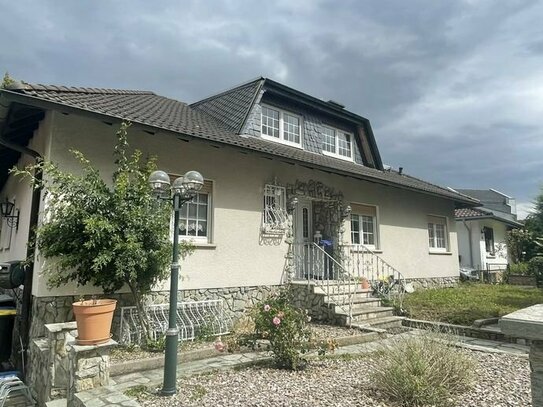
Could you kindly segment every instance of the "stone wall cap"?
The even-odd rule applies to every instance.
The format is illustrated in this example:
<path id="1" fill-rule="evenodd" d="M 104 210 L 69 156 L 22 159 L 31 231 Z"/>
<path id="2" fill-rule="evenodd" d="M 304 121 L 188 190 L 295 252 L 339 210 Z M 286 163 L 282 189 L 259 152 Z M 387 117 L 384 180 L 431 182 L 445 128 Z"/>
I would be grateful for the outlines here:
<path id="1" fill-rule="evenodd" d="M 100 344 L 94 345 L 77 345 L 75 339 L 67 342 L 67 346 L 75 353 L 89 351 L 98 349 L 102 349 L 114 346 L 117 346 L 118 344 L 115 340 L 111 339 L 108 341 Z"/>
<path id="2" fill-rule="evenodd" d="M 513 312 L 502 317 L 499 323 L 502 332 L 507 335 L 529 339 L 538 340 L 543 340 L 543 304 L 538 304 Z"/>
<path id="3" fill-rule="evenodd" d="M 46 330 L 52 333 L 60 332 L 64 330 L 74 330 L 77 328 L 75 320 L 70 322 L 56 323 L 49 324 L 45 324 L 45 326 Z"/>

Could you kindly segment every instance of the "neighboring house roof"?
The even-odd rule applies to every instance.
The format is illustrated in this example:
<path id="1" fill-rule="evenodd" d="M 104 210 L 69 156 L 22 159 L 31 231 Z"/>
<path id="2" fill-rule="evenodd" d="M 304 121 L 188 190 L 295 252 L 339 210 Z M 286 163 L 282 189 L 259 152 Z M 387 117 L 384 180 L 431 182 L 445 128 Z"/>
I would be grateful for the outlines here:
<path id="1" fill-rule="evenodd" d="M 456 191 L 461 193 L 472 197 L 479 200 L 484 208 L 493 211 L 498 211 L 504 214 L 515 215 L 512 211 L 511 201 L 515 201 L 511 197 L 493 189 L 455 189 Z"/>
<path id="2" fill-rule="evenodd" d="M 369 181 L 424 193 L 453 200 L 460 205 L 476 205 L 478 201 L 455 191 L 391 170 L 384 171 L 310 152 L 258 138 L 241 136 L 232 128 L 239 123 L 243 106 L 247 103 L 249 91 L 240 91 L 236 96 L 239 102 L 232 110 L 236 112 L 236 117 L 226 123 L 221 122 L 219 117 L 214 117 L 210 114 L 213 97 L 196 103 L 200 108 L 190 106 L 178 101 L 157 95 L 153 92 L 38 85 L 25 84 L 15 89 L 0 89 L 0 95 L 12 103 L 28 105 L 48 109 L 102 116 L 102 121 L 107 117 L 122 120 L 127 120 L 145 126 L 150 130 L 160 129 L 195 138 L 232 146 L 245 150 L 256 151 L 269 156 L 280 157 L 287 162 L 296 162 L 310 167 L 363 179 Z M 10 167 L 4 168 L 6 163 L 0 163 L 0 172 L 5 174 Z M 358 116 L 346 111 L 346 115 Z M 245 85 L 249 88 L 253 82 Z"/>
<path id="3" fill-rule="evenodd" d="M 505 223 L 510 226 L 515 227 L 521 227 L 524 225 L 522 223 L 496 214 L 489 210 L 486 210 L 480 207 L 475 208 L 463 208 L 455 209 L 455 218 L 458 220 L 474 220 L 491 219 L 499 221 Z"/>
<path id="4" fill-rule="evenodd" d="M 460 208 L 455 210 L 455 217 L 460 218 L 469 218 L 484 217 L 490 214 L 481 210 L 477 208 Z"/>

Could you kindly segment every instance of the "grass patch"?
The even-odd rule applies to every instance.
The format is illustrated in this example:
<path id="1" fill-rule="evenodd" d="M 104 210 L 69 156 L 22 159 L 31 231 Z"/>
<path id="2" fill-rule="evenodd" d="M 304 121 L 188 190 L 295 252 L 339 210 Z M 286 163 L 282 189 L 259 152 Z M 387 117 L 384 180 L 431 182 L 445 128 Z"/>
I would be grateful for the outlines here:
<path id="1" fill-rule="evenodd" d="M 207 391 L 205 387 L 201 385 L 198 384 L 193 386 L 190 388 L 191 394 L 189 397 L 189 401 L 197 401 L 203 398 L 207 393 Z"/>
<path id="2" fill-rule="evenodd" d="M 145 396 L 147 396 L 151 394 L 145 385 L 136 385 L 125 390 L 124 393 L 127 397 L 129 397 L 142 400 Z"/>
<path id="3" fill-rule="evenodd" d="M 524 287 L 504 285 L 493 285 L 470 283 L 461 283 L 455 288 L 421 290 L 405 296 L 403 305 L 409 317 L 417 319 L 429 320 L 464 325 L 471 325 L 475 320 L 502 316 L 522 308 L 537 304 L 543 303 L 543 289 L 532 287 Z"/>

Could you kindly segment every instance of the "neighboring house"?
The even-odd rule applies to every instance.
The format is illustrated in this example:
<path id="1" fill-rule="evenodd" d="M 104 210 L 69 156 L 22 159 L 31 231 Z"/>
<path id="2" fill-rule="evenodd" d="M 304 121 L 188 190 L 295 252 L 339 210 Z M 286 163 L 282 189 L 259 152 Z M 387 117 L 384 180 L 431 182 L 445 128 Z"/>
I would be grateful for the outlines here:
<path id="1" fill-rule="evenodd" d="M 505 269 L 509 261 L 506 243 L 506 232 L 512 229 L 522 227 L 522 223 L 517 220 L 515 199 L 493 189 L 484 190 L 470 189 L 456 189 L 458 192 L 474 198 L 480 201 L 481 205 L 473 208 L 461 208 L 455 210 L 455 215 L 457 226 L 458 248 L 460 265 L 480 270 L 491 271 L 499 271 Z"/>
<path id="2" fill-rule="evenodd" d="M 22 166 L 34 160 L 31 150 L 67 169 L 77 170 L 77 162 L 67 150 L 73 148 L 82 151 L 108 178 L 112 171 L 112 152 L 120 120 L 130 120 L 129 141 L 131 146 L 158 157 L 158 166 L 173 176 L 194 168 L 204 175 L 207 183 L 194 202 L 188 204 L 177 233 L 195 243 L 196 251 L 182 263 L 180 287 L 184 299 L 222 298 L 230 311 L 238 313 L 289 279 L 319 286 L 352 272 L 374 281 L 393 274 L 428 285 L 449 285 L 459 279 L 458 254 L 454 209 L 478 205 L 477 200 L 391 169 L 385 169 L 369 121 L 332 101 L 326 102 L 265 78 L 259 78 L 190 105 L 149 92 L 18 84 L 0 91 L 0 123 L 2 138 L 0 145 L 0 200 L 8 199 L 14 203 L 21 216 L 18 228 L 2 227 L 0 261 L 25 259 L 33 209 L 43 210 L 43 200 L 32 200 L 32 192 L 26 184 L 7 173 L 13 165 Z M 74 295 L 96 292 L 92 287 L 77 290 L 71 284 L 56 290 L 48 288 L 40 272 L 43 260 L 38 256 L 33 272 L 31 296 L 27 294 L 31 312 L 31 336 L 43 334 L 43 323 L 58 322 L 71 318 L 70 305 Z M 152 299 L 156 302 L 166 302 L 168 282 L 163 282 Z M 127 295 L 119 294 L 120 305 L 127 305 Z M 322 250 L 312 242 L 325 240 Z"/>

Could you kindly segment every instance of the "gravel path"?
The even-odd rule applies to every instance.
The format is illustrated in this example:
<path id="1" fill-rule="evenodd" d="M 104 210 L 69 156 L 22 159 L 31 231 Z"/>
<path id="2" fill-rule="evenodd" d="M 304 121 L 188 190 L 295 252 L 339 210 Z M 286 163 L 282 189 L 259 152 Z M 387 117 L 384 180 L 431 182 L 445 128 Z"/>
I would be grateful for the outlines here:
<path id="1" fill-rule="evenodd" d="M 300 407 L 311 406 L 346 407 L 350 406 L 391 407 L 395 405 L 384 400 L 380 390 L 372 387 L 368 375 L 375 361 L 368 357 L 351 359 L 347 358 L 329 359 L 312 361 L 308 369 L 302 372 L 293 372 L 261 367 L 256 367 L 220 372 L 180 379 L 179 386 L 181 390 L 178 395 L 170 398 L 147 396 L 139 400 L 143 407 L 194 406 L 219 406 L 223 407 L 246 406 L 270 407 L 283 406 Z M 478 381 L 474 388 L 457 401 L 456 407 L 520 407 L 531 406 L 530 399 L 529 367 L 527 359 L 509 355 L 466 351 L 478 361 L 477 373 Z"/>

